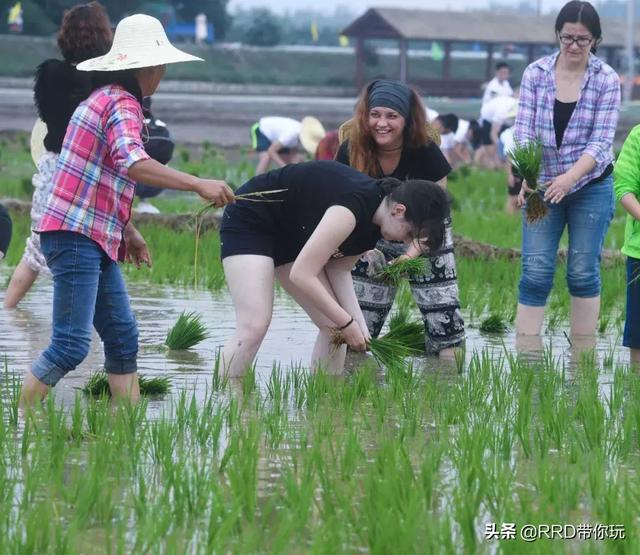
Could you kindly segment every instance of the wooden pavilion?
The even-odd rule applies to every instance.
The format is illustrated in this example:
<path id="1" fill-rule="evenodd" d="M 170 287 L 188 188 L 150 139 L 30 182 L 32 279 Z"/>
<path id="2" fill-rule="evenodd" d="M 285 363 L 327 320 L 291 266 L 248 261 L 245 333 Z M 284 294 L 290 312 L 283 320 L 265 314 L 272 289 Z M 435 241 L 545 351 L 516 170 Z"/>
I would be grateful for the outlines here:
<path id="1" fill-rule="evenodd" d="M 355 83 L 359 90 L 365 82 L 365 40 L 382 39 L 397 41 L 399 49 L 399 68 L 397 77 L 404 82 L 414 83 L 433 95 L 466 96 L 478 95 L 483 79 L 457 79 L 452 76 L 452 45 L 483 45 L 487 55 L 485 60 L 480 59 L 478 63 L 484 63 L 484 82 L 492 77 L 494 68 L 494 53 L 500 46 L 511 45 L 524 48 L 529 63 L 535 59 L 540 47 L 554 47 L 556 43 L 554 29 L 555 17 L 483 12 L 463 12 L 389 8 L 371 8 L 344 29 L 342 33 L 355 41 L 356 59 Z M 443 46 L 442 77 L 438 79 L 409 74 L 408 53 L 410 41 L 435 41 Z M 617 52 L 625 47 L 626 22 L 622 20 L 603 20 L 603 41 L 597 53 L 615 68 Z M 638 30 L 636 47 L 640 46 L 640 24 Z"/>

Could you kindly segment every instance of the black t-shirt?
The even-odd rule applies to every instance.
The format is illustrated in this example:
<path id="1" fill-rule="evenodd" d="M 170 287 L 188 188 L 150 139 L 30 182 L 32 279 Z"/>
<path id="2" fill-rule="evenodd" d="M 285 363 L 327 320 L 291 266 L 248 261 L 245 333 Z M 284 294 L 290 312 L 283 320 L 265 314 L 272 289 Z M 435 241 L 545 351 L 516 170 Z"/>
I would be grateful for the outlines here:
<path id="1" fill-rule="evenodd" d="M 275 239 L 276 265 L 293 261 L 308 240 L 329 207 L 336 205 L 345 206 L 355 215 L 356 228 L 340 246 L 334 257 L 358 255 L 374 247 L 380 236 L 380 228 L 372 223 L 373 216 L 385 196 L 380 187 L 379 181 L 335 161 L 312 161 L 307 163 L 294 164 L 257 176 L 238 189 L 235 194 L 285 189 L 281 193 L 263 196 L 264 200 L 279 201 L 266 203 L 239 200 L 225 208 L 220 232 L 241 233 L 250 231 L 261 234 L 268 234 Z"/>
<path id="2" fill-rule="evenodd" d="M 562 102 L 556 99 L 554 103 L 554 107 L 553 120 L 556 139 L 556 145 L 559 150 L 561 147 L 564 135 L 570 119 L 578 102 Z"/>
<path id="3" fill-rule="evenodd" d="M 385 177 L 393 177 L 401 180 L 418 179 L 428 180 L 436 182 L 447 176 L 451 170 L 451 167 L 439 148 L 434 142 L 417 148 L 407 147 L 402 150 L 400 162 L 394 171 Z M 349 140 L 342 143 L 336 156 L 336 160 L 341 163 L 346 165 L 350 165 L 348 150 L 348 146 Z"/>
<path id="4" fill-rule="evenodd" d="M 91 73 L 78 71 L 69 63 L 55 59 L 49 59 L 39 65 L 36 71 L 34 87 L 34 98 L 39 117 L 47 126 L 47 134 L 44 140 L 45 147 L 49 152 L 60 153 L 63 141 L 71 116 L 79 104 L 89 96 L 92 86 Z"/>

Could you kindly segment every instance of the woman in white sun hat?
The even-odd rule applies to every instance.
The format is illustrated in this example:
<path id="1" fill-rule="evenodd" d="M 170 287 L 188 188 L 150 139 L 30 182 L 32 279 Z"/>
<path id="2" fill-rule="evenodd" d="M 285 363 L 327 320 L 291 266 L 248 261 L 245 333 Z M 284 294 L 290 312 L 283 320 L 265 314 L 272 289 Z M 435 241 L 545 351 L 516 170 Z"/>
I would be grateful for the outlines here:
<path id="1" fill-rule="evenodd" d="M 149 16 L 137 14 L 124 19 L 117 25 L 111 50 L 105 55 L 78 64 L 77 70 L 95 72 L 96 83 L 101 84 L 75 110 L 68 126 L 54 177 L 53 191 L 37 230 L 40 234 L 42 250 L 54 279 L 53 331 L 50 345 L 33 364 L 23 383 L 22 404 L 31 404 L 43 398 L 62 377 L 81 363 L 88 353 L 94 326 L 104 343 L 105 363 L 112 395 L 138 399 L 139 393 L 137 369 L 138 330 L 118 263 L 126 258 L 137 265 L 152 263 L 144 240 L 129 222 L 136 181 L 161 187 L 194 192 L 221 207 L 234 200 L 233 193 L 225 182 L 198 178 L 166 167 L 150 158 L 144 150 L 141 134 L 143 124 L 142 97 L 153 95 L 164 74 L 166 64 L 201 60 L 170 45 L 160 21 Z"/>

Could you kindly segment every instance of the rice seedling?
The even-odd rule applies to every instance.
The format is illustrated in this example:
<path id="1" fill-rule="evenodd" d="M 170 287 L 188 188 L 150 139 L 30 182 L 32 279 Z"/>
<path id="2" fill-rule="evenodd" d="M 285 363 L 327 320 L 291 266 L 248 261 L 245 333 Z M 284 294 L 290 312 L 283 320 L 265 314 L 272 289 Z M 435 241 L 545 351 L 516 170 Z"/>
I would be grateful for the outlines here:
<path id="1" fill-rule="evenodd" d="M 495 313 L 489 316 L 482 321 L 479 327 L 480 331 L 484 333 L 493 334 L 502 334 L 508 332 L 508 327 L 504 320 L 503 315 Z"/>
<path id="2" fill-rule="evenodd" d="M 538 140 L 534 140 L 522 145 L 517 145 L 511 150 L 510 155 L 512 164 L 516 170 L 523 178 L 532 192 L 528 194 L 526 206 L 525 210 L 527 215 L 527 219 L 530 224 L 542 218 L 547 214 L 548 210 L 538 190 L 538 177 L 542 160 L 542 143 Z"/>
<path id="3" fill-rule="evenodd" d="M 376 278 L 386 283 L 397 286 L 402 280 L 424 275 L 427 270 L 426 258 L 420 257 L 405 260 L 395 261 L 385 267 L 375 275 Z"/>
<path id="4" fill-rule="evenodd" d="M 171 380 L 169 377 L 151 377 L 140 375 L 138 377 L 140 391 L 141 395 L 153 396 L 164 395 L 170 390 Z M 106 372 L 101 371 L 92 374 L 87 383 L 80 389 L 86 394 L 95 397 L 99 397 L 110 396 L 110 391 L 108 379 Z"/>
<path id="5" fill-rule="evenodd" d="M 408 348 L 414 353 L 424 353 L 425 349 L 425 332 L 423 322 L 409 321 L 402 322 L 396 321 L 392 326 L 390 321 L 390 329 L 382 338 L 400 343 Z"/>
<path id="6" fill-rule="evenodd" d="M 186 350 L 196 345 L 209 337 L 208 333 L 205 326 L 202 322 L 202 316 L 194 312 L 182 312 L 174 326 L 169 330 L 164 344 L 171 350 Z"/>

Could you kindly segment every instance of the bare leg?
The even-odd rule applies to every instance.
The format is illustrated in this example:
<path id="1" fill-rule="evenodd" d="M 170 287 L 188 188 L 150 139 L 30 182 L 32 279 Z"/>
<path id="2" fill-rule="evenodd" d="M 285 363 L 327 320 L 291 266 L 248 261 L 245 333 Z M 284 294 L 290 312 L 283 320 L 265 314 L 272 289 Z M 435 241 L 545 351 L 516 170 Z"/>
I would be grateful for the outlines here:
<path id="1" fill-rule="evenodd" d="M 594 336 L 596 333 L 600 309 L 600 296 L 588 298 L 581 298 L 571 296 L 571 318 L 570 322 L 571 336 Z"/>
<path id="2" fill-rule="evenodd" d="M 269 166 L 270 160 L 270 155 L 266 152 L 260 152 L 259 157 L 258 163 L 256 167 L 256 175 L 262 174 L 262 173 L 266 172 Z"/>
<path id="3" fill-rule="evenodd" d="M 335 324 L 317 310 L 313 304 L 303 292 L 290 281 L 289 276 L 292 264 L 287 264 L 276 268 L 276 277 L 286 291 L 306 312 L 319 330 L 313 350 L 311 364 L 314 369 L 323 368 L 332 373 L 339 374 L 343 372 L 346 354 L 346 345 L 336 346 L 332 344 L 332 334 L 330 330 Z M 323 269 L 319 277 L 323 284 L 334 298 L 337 298 Z"/>
<path id="4" fill-rule="evenodd" d="M 537 307 L 525 305 L 518 302 L 516 320 L 516 335 L 540 335 L 544 316 L 545 307 Z"/>
<path id="5" fill-rule="evenodd" d="M 507 214 L 514 215 L 518 213 L 519 209 L 517 206 L 517 196 L 507 195 L 506 205 L 505 210 Z"/>
<path id="6" fill-rule="evenodd" d="M 640 349 L 635 349 L 631 348 L 630 351 L 630 360 L 631 364 L 634 369 L 640 370 Z"/>
<path id="7" fill-rule="evenodd" d="M 30 370 L 25 374 L 20 399 L 20 405 L 23 407 L 27 407 L 34 406 L 45 398 L 49 390 L 49 386 L 48 386 L 36 378 Z"/>
<path id="8" fill-rule="evenodd" d="M 119 401 L 117 400 L 127 399 L 134 403 L 138 401 L 140 397 L 140 394 L 138 378 L 138 372 L 127 374 L 117 374 L 109 373 L 108 378 L 111 394 L 114 400 Z"/>
<path id="9" fill-rule="evenodd" d="M 241 376 L 253 361 L 268 329 L 272 317 L 274 288 L 274 264 L 272 258 L 258 255 L 238 255 L 226 257 L 223 261 L 224 272 L 236 313 L 236 331 L 226 342 L 222 354 L 222 361 L 224 372 L 231 377 Z"/>
<path id="10" fill-rule="evenodd" d="M 5 295 L 4 304 L 4 308 L 15 308 L 32 286 L 38 276 L 38 272 L 34 271 L 31 267 L 22 260 L 18 265 L 13 273 Z"/>

